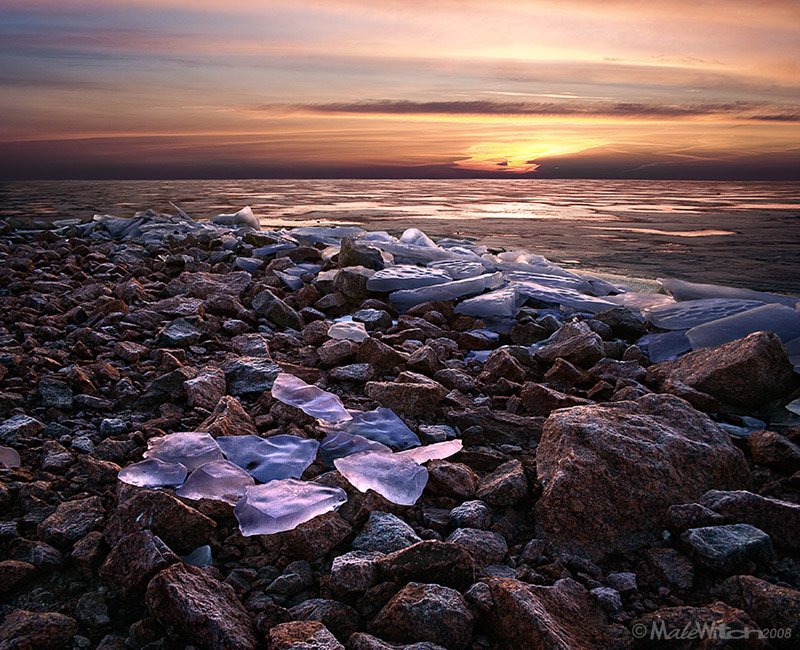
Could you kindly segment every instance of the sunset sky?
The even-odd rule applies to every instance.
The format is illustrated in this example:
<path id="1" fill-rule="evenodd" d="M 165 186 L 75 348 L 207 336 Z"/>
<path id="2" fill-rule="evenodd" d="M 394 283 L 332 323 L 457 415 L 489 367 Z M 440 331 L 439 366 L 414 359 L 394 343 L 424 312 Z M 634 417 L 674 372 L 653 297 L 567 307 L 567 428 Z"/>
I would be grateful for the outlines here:
<path id="1" fill-rule="evenodd" d="M 400 177 L 506 176 L 511 177 L 800 178 L 800 2 L 796 0 L 565 0 L 294 0 L 0 0 L 0 178 Z"/>

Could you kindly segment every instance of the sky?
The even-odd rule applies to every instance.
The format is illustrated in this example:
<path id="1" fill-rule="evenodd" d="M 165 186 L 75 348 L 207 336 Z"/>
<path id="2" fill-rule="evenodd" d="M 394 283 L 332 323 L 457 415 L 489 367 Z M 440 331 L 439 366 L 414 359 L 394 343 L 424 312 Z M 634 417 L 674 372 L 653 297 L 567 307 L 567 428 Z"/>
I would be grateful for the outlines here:
<path id="1" fill-rule="evenodd" d="M 66 178 L 455 177 L 800 179 L 800 1 L 789 0 L 293 0 L 0 0 L 0 179 Z"/>

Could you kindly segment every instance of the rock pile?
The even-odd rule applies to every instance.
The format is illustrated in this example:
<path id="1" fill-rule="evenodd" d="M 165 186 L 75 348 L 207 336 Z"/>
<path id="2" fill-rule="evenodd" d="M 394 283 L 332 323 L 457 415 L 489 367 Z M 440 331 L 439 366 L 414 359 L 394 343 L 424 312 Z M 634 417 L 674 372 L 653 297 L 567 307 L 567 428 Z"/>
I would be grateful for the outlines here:
<path id="1" fill-rule="evenodd" d="M 530 252 L 490 252 L 472 241 L 434 240 L 413 228 L 398 237 L 347 227 L 262 231 L 247 209 L 209 223 L 145 212 L 130 220 L 107 217 L 50 231 L 5 230 L 0 240 L 0 585 L 0 648 L 83 648 L 337 649 L 650 648 L 653 630 L 709 625 L 772 635 L 751 640 L 751 647 L 794 647 L 800 630 L 800 416 L 784 407 L 798 399 L 796 303 L 786 296 L 664 280 L 670 295 L 638 293 L 565 270 Z"/>

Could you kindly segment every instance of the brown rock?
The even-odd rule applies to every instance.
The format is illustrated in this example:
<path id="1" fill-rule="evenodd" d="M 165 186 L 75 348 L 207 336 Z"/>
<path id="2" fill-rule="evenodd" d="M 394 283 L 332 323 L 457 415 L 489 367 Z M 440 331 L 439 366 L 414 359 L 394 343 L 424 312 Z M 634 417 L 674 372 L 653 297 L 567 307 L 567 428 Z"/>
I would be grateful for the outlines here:
<path id="1" fill-rule="evenodd" d="M 471 641 L 474 617 L 460 593 L 452 589 L 435 584 L 424 584 L 411 582 L 398 592 L 381 610 L 372 622 L 371 631 L 386 639 L 407 643 L 421 641 L 427 641 L 441 645 L 452 650 L 459 650 L 468 646 Z"/>
<path id="2" fill-rule="evenodd" d="M 425 374 L 432 377 L 437 371 L 443 368 L 443 365 L 434 349 L 428 345 L 423 345 L 412 353 L 407 360 L 407 365 L 409 369 Z"/>
<path id="3" fill-rule="evenodd" d="M 522 364 L 506 349 L 501 348 L 492 352 L 488 357 L 478 378 L 484 383 L 490 383 L 495 382 L 503 378 L 516 383 L 522 383 L 525 379 L 526 375 L 526 371 Z"/>
<path id="4" fill-rule="evenodd" d="M 412 416 L 428 416 L 437 408 L 447 392 L 440 384 L 433 383 L 368 382 L 365 387 L 365 391 L 370 398 L 400 414 Z"/>
<path id="5" fill-rule="evenodd" d="M 10 612 L 0 625 L 0 650 L 60 650 L 71 646 L 72 639 L 78 630 L 75 620 L 56 612 L 37 612 L 17 609 Z"/>
<path id="6" fill-rule="evenodd" d="M 32 577 L 36 570 L 34 566 L 27 562 L 16 560 L 2 560 L 0 563 L 0 596 L 11 592 L 18 586 L 22 584 Z"/>
<path id="7" fill-rule="evenodd" d="M 520 502 L 528 496 L 528 483 L 521 462 L 515 459 L 502 464 L 492 472 L 481 479 L 477 493 L 479 499 L 491 505 L 500 507 L 513 505 Z"/>
<path id="8" fill-rule="evenodd" d="M 463 589 L 475 580 L 476 572 L 475 562 L 465 547 L 452 543 L 434 540 L 420 542 L 391 553 L 377 560 L 377 564 L 384 578 L 402 584 L 412 581 L 425 580 Z"/>
<path id="9" fill-rule="evenodd" d="M 783 435 L 767 430 L 752 432 L 748 437 L 748 441 L 753 459 L 756 463 L 779 468 L 790 472 L 794 472 L 800 469 L 800 445 L 796 444 Z"/>
<path id="10" fill-rule="evenodd" d="M 316 350 L 323 367 L 329 368 L 343 364 L 352 360 L 358 351 L 359 345 L 353 341 L 332 339 L 327 341 Z"/>
<path id="11" fill-rule="evenodd" d="M 772 584 L 753 576 L 739 575 L 728 578 L 718 588 L 718 596 L 727 603 L 748 613 L 762 629 L 787 630 L 791 632 L 782 639 L 771 637 L 771 642 L 774 646 L 784 648 L 797 648 L 797 640 L 800 636 L 800 591 Z"/>
<path id="12" fill-rule="evenodd" d="M 364 633 L 356 633 L 349 638 L 348 643 L 348 650 L 448 650 L 439 645 L 427 642 L 408 644 L 396 644 L 386 642 L 374 636 Z"/>
<path id="13" fill-rule="evenodd" d="M 374 338 L 368 338 L 363 342 L 358 350 L 357 359 L 360 362 L 368 363 L 379 373 L 385 373 L 404 362 L 404 357 L 398 352 L 391 347 Z"/>
<path id="14" fill-rule="evenodd" d="M 427 494 L 449 496 L 462 500 L 474 497 L 478 482 L 478 476 L 473 470 L 464 464 L 450 462 L 446 460 L 433 460 L 426 464 L 429 474 L 429 479 L 426 489 Z"/>
<path id="15" fill-rule="evenodd" d="M 230 396 L 223 396 L 217 403 L 211 415 L 196 430 L 208 433 L 215 437 L 222 436 L 259 435 L 252 418 L 245 411 L 237 398 Z"/>
<path id="16" fill-rule="evenodd" d="M 727 523 L 746 523 L 762 530 L 770 536 L 774 544 L 798 551 L 800 547 L 800 505 L 755 494 L 744 490 L 732 491 L 710 490 L 699 500 L 700 504 L 721 515 Z"/>
<path id="17" fill-rule="evenodd" d="M 140 530 L 122 537 L 113 547 L 106 560 L 99 570 L 99 574 L 124 591 L 128 592 L 144 588 L 152 577 L 161 570 L 179 561 L 178 557 L 156 536 L 149 530 Z"/>
<path id="18" fill-rule="evenodd" d="M 307 621 L 294 621 L 277 625 L 269 629 L 268 650 L 344 650 L 344 646 L 338 642 L 335 636 L 321 623 L 317 621 L 311 620 Z"/>
<path id="19" fill-rule="evenodd" d="M 213 650 L 255 650 L 258 646 L 253 622 L 237 598 L 232 587 L 217 580 L 201 570 L 177 564 L 161 571 L 153 578 L 147 588 L 146 603 L 151 614 L 164 624 L 174 626 L 188 639 L 202 648 Z"/>
<path id="20" fill-rule="evenodd" d="M 188 506 L 167 493 L 153 490 L 137 489 L 129 498 L 118 504 L 116 511 L 109 518 L 104 534 L 106 540 L 112 547 L 126 535 L 139 530 L 149 530 L 164 541 L 170 548 L 179 553 L 187 553 L 208 542 L 211 532 L 216 526 L 215 522 L 198 511 Z"/>
<path id="21" fill-rule="evenodd" d="M 524 648 L 528 650 L 588 650 L 596 648 L 613 649 L 630 648 L 630 636 L 623 627 L 610 625 L 597 602 L 582 585 L 570 579 L 562 579 L 550 587 L 535 586 L 511 579 L 492 578 L 485 582 L 490 588 L 491 602 L 488 617 L 491 628 L 503 649 Z"/>
<path id="22" fill-rule="evenodd" d="M 592 366 L 604 356 L 605 352 L 601 337 L 593 332 L 585 332 L 558 342 L 553 342 L 537 350 L 535 354 L 537 358 L 552 364 L 556 359 L 561 358 L 581 368 L 588 368 Z"/>
<path id="23" fill-rule="evenodd" d="M 650 367 L 648 371 L 649 380 L 659 384 L 671 379 L 708 394 L 723 402 L 740 406 L 758 406 L 779 398 L 789 390 L 793 375 L 793 367 L 779 338 L 773 332 L 757 332 L 714 348 L 698 350 L 687 354 L 674 361 L 663 362 Z"/>
<path id="24" fill-rule="evenodd" d="M 754 634 L 748 635 L 747 631 L 755 631 L 758 625 L 744 612 L 719 601 L 702 607 L 683 606 L 662 608 L 641 617 L 633 623 L 632 629 L 643 635 L 636 642 L 636 648 L 696 648 L 700 650 L 720 650 L 731 647 L 753 649 L 766 648 L 766 644 Z M 702 636 L 703 629 L 719 631 L 723 629 L 735 636 L 726 639 L 710 633 Z M 677 641 L 685 629 L 698 635 L 694 640 Z M 660 641 L 658 634 L 665 634 Z M 741 639 L 736 642 L 729 639 Z"/>
<path id="25" fill-rule="evenodd" d="M 105 512 L 100 498 L 95 496 L 61 503 L 52 514 L 39 524 L 38 529 L 39 536 L 45 541 L 55 546 L 64 547 L 70 546 L 83 537 L 93 529 L 99 526 L 103 520 Z"/>
<path id="26" fill-rule="evenodd" d="M 184 382 L 183 386 L 187 396 L 187 402 L 190 407 L 199 407 L 208 410 L 213 410 L 221 398 L 225 395 L 226 387 L 225 375 L 219 368 L 208 368 L 194 378 Z"/>
<path id="27" fill-rule="evenodd" d="M 647 395 L 634 402 L 620 402 L 599 406 L 585 406 L 555 411 L 546 421 L 537 453 L 537 474 L 543 485 L 543 494 L 536 506 L 537 526 L 543 538 L 590 557 L 600 557 L 613 550 L 631 550 L 656 540 L 664 527 L 664 516 L 670 505 L 694 500 L 711 488 L 741 486 L 747 481 L 748 471 L 742 455 L 731 443 L 725 431 L 679 398 L 663 395 Z"/>
<path id="28" fill-rule="evenodd" d="M 523 386 L 520 392 L 520 398 L 522 406 L 527 412 L 540 416 L 547 416 L 554 410 L 562 408 L 591 404 L 590 400 L 563 393 L 534 382 L 526 382 Z"/>

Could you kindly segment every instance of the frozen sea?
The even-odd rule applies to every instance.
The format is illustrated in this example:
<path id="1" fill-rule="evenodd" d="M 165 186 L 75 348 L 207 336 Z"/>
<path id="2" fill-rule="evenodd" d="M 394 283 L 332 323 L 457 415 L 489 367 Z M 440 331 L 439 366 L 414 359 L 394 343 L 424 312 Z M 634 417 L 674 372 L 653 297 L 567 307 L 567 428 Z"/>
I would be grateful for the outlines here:
<path id="1" fill-rule="evenodd" d="M 94 213 L 127 216 L 150 207 L 170 213 L 170 200 L 196 218 L 206 218 L 250 205 L 265 226 L 356 224 L 372 230 L 401 231 L 408 227 L 419 227 L 432 236 L 470 237 L 494 248 L 526 248 L 567 267 L 641 278 L 669 277 L 800 294 L 800 182 L 641 181 L 504 179 L 500 180 L 259 180 L 10 182 L 0 184 L 0 217 L 30 219 L 90 218 Z"/>

